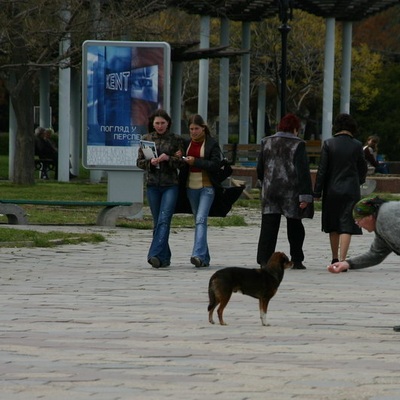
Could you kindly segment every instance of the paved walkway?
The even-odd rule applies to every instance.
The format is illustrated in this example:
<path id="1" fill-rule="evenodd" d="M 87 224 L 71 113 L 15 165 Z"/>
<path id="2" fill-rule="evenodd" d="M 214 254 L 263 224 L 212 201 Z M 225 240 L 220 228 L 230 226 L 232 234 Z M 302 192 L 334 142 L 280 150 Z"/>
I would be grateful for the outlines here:
<path id="1" fill-rule="evenodd" d="M 0 398 L 6 400 L 22 399 L 81 400 L 149 400 L 170 399 L 179 400 L 206 399 L 237 400 L 241 399 L 390 400 L 400 399 L 400 334 L 393 331 L 392 326 L 400 323 L 399 299 L 400 277 L 399 258 L 391 255 L 382 265 L 365 270 L 335 275 L 325 271 L 329 258 L 328 236 L 320 232 L 320 214 L 313 221 L 306 221 L 306 271 L 288 270 L 278 292 L 271 302 L 267 318 L 271 326 L 261 327 L 257 300 L 238 294 L 234 294 L 225 312 L 227 326 L 209 325 L 207 318 L 207 287 L 209 278 L 216 269 L 228 266 L 255 267 L 255 254 L 260 224 L 236 228 L 210 228 L 209 239 L 212 257 L 212 268 L 197 270 L 188 263 L 194 232 L 190 229 L 172 230 L 173 266 L 167 270 L 154 270 L 145 262 L 151 231 L 89 227 L 28 227 L 43 231 L 65 229 L 103 232 L 107 237 L 107 243 L 64 246 L 53 249 L 1 249 L 0 292 Z M 353 239 L 351 253 L 365 250 L 373 237 L 370 233 Z M 284 229 L 279 240 L 278 250 L 288 252 Z"/>

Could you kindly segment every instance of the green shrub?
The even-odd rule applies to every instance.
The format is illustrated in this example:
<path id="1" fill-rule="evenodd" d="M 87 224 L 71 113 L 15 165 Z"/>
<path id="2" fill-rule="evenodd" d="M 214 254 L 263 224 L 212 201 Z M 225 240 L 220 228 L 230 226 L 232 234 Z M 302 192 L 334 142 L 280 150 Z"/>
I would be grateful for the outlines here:
<path id="1" fill-rule="evenodd" d="M 9 137 L 8 133 L 1 133 L 0 136 L 0 155 L 8 155 L 9 153 Z"/>

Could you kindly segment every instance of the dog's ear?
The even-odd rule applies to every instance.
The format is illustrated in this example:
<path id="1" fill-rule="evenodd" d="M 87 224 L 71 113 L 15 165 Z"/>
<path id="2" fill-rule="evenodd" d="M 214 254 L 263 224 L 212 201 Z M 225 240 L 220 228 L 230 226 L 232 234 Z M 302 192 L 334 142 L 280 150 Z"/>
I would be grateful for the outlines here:
<path id="1" fill-rule="evenodd" d="M 273 256 L 275 260 L 275 262 L 279 262 L 283 264 L 287 264 L 285 263 L 289 262 L 289 258 L 287 256 L 284 252 L 275 252 L 271 258 L 271 260 Z"/>

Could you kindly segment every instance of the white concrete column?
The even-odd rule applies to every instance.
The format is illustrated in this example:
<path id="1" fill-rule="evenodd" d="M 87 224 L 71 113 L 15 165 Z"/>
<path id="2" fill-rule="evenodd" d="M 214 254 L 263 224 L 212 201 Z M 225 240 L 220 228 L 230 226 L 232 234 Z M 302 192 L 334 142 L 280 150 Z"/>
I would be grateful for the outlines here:
<path id="1" fill-rule="evenodd" d="M 10 181 L 12 181 L 14 177 L 14 168 L 15 148 L 16 137 L 17 131 L 17 127 L 18 127 L 16 118 L 14 110 L 11 99 L 10 98 L 9 105 L 9 166 L 8 177 Z"/>
<path id="2" fill-rule="evenodd" d="M 250 90 L 250 53 L 242 54 L 241 63 L 240 95 L 240 105 L 239 128 L 239 144 L 248 144 L 249 128 Z M 250 51 L 251 37 L 250 26 L 250 22 L 244 21 L 242 24 L 242 49 Z"/>
<path id="3" fill-rule="evenodd" d="M 51 127 L 51 123 L 50 100 L 50 75 L 49 68 L 42 68 L 40 71 L 40 118 L 39 125 L 42 127 L 47 128 Z"/>
<path id="4" fill-rule="evenodd" d="M 325 55 L 324 66 L 323 98 L 322 132 L 322 140 L 326 140 L 332 136 L 333 108 L 334 73 L 335 47 L 335 18 L 327 18 L 326 21 Z"/>
<path id="5" fill-rule="evenodd" d="M 79 174 L 80 160 L 80 152 L 82 140 L 80 133 L 81 133 L 81 90 L 80 92 L 81 84 L 80 75 L 79 71 L 74 70 L 76 71 L 72 71 L 71 80 L 71 103 L 70 107 L 71 111 L 71 125 L 70 146 L 71 162 L 72 172 L 75 176 Z"/>
<path id="6" fill-rule="evenodd" d="M 207 122 L 208 112 L 208 94 L 209 72 L 209 59 L 199 59 L 199 75 L 198 108 L 198 112 Z M 210 16 L 201 16 L 200 39 L 200 48 L 209 48 L 210 38 Z"/>
<path id="7" fill-rule="evenodd" d="M 352 22 L 343 22 L 342 27 L 343 34 L 342 37 L 342 67 L 341 71 L 340 110 L 341 113 L 350 113 L 351 85 L 351 76 L 352 54 Z"/>
<path id="8" fill-rule="evenodd" d="M 172 125 L 171 130 L 175 133 L 181 135 L 181 124 L 182 114 L 181 110 L 182 106 L 182 90 L 183 62 L 174 62 L 172 66 L 172 73 L 171 96 L 171 113 Z"/>
<path id="9" fill-rule="evenodd" d="M 262 138 L 265 136 L 265 119 L 266 97 L 266 85 L 265 83 L 261 83 L 258 88 L 257 117 L 257 130 L 256 134 L 257 136 L 256 143 L 260 143 Z"/>
<path id="10" fill-rule="evenodd" d="M 219 143 L 221 147 L 229 142 L 229 68 L 230 62 L 228 57 L 220 58 L 220 67 L 219 98 Z M 220 46 L 229 46 L 229 41 L 230 23 L 227 18 L 221 18 L 220 35 Z"/>
<path id="11" fill-rule="evenodd" d="M 58 181 L 69 182 L 69 166 L 70 144 L 70 123 L 71 75 L 71 71 L 69 67 L 67 67 L 69 63 L 69 59 L 66 59 L 59 69 L 59 144 L 58 148 L 59 152 L 58 157 Z M 67 35 L 61 39 L 59 49 L 60 55 L 65 54 L 69 49 L 71 41 L 70 35 Z M 61 20 L 65 23 L 69 22 L 71 15 L 66 5 L 65 9 L 60 11 Z"/>

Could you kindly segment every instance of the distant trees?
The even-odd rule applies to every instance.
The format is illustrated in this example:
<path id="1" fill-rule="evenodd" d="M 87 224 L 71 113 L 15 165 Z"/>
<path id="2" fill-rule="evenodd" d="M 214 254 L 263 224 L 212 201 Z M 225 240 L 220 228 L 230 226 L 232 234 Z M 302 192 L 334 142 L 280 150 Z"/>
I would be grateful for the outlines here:
<path id="1" fill-rule="evenodd" d="M 382 66 L 379 73 L 375 74 L 373 81 L 369 86 L 373 88 L 374 94 L 370 102 L 365 106 L 360 107 L 356 97 L 352 108 L 352 112 L 359 124 L 361 132 L 361 140 L 365 140 L 370 135 L 374 134 L 380 136 L 379 153 L 385 155 L 388 160 L 400 160 L 400 121 L 399 117 L 400 111 L 400 5 L 397 5 L 364 21 L 355 24 L 353 40 L 356 48 L 367 46 L 371 55 L 380 55 Z M 369 94 L 365 92 L 365 98 L 369 98 Z M 361 78 L 358 83 L 362 86 Z M 366 57 L 364 56 L 360 54 L 361 59 Z"/>
<path id="2" fill-rule="evenodd" d="M 34 168 L 33 105 L 37 104 L 38 82 L 38 72 L 43 68 L 48 68 L 56 74 L 60 67 L 80 68 L 82 42 L 87 39 L 128 40 L 153 40 L 174 43 L 193 42 L 199 40 L 199 16 L 187 14 L 175 9 L 165 9 L 165 2 L 150 0 L 124 0 L 114 1 L 92 0 L 0 0 L 0 78 L 5 82 L 16 116 L 18 126 L 15 153 L 14 183 L 34 184 Z M 400 5 L 355 25 L 354 40 L 351 109 L 362 124 L 362 131 L 366 133 L 376 133 L 382 136 L 381 147 L 388 156 L 399 158 L 400 146 L 397 139 L 400 129 L 399 122 L 392 116 L 398 113 L 400 91 L 399 87 L 400 35 Z M 293 21 L 288 22 L 293 27 L 288 37 L 288 90 L 287 94 L 288 110 L 296 112 L 306 120 L 311 118 L 316 124 L 321 118 L 325 24 L 323 19 L 295 10 Z M 252 24 L 251 71 L 251 92 L 254 99 L 259 83 L 267 84 L 267 112 L 270 119 L 275 120 L 277 98 L 279 94 L 280 46 L 279 20 L 275 18 Z M 185 63 L 182 101 L 187 110 L 194 112 L 198 91 L 197 62 Z M 238 115 L 238 95 L 240 76 L 240 58 L 232 58 L 231 63 L 231 115 Z M 219 66 L 218 60 L 212 60 L 210 71 L 210 87 L 209 94 L 211 107 L 210 118 L 217 117 Z M 231 22 L 231 47 L 241 49 L 241 23 Z M 211 46 L 219 46 L 219 19 L 212 19 Z M 62 55 L 59 50 L 59 42 L 66 39 L 70 46 Z M 337 93 L 340 85 L 340 68 L 335 68 L 336 77 Z M 340 49 L 340 26 L 338 22 L 337 41 Z M 336 62 L 340 65 L 340 50 Z"/>
<path id="3" fill-rule="evenodd" d="M 14 182 L 20 184 L 34 184 L 34 156 L 33 111 L 34 100 L 38 86 L 37 76 L 41 68 L 48 68 L 55 72 L 59 68 L 80 67 L 82 41 L 89 39 L 118 39 L 135 37 L 136 40 L 140 40 L 142 31 L 151 31 L 151 26 L 144 26 L 144 17 L 161 8 L 160 2 L 144 0 L 109 2 L 98 0 L 0 0 L 0 76 L 5 83 L 16 116 L 17 126 L 14 167 Z M 65 52 L 59 53 L 59 43 L 66 40 L 68 44 Z"/>

